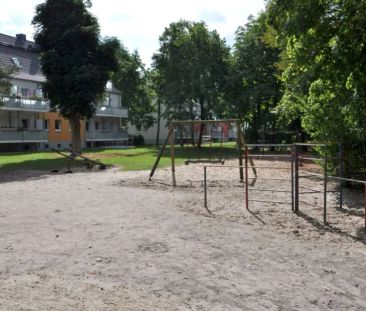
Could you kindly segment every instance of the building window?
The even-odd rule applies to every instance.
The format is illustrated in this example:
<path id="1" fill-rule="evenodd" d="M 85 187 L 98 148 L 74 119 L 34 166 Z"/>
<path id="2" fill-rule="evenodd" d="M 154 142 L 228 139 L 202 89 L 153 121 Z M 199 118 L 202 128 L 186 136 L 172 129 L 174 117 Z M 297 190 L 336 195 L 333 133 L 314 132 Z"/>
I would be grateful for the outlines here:
<path id="1" fill-rule="evenodd" d="M 89 121 L 86 121 L 85 125 L 86 129 L 86 131 L 89 131 Z"/>
<path id="2" fill-rule="evenodd" d="M 13 63 L 18 69 L 22 69 L 22 65 L 20 63 L 19 59 L 16 57 L 12 57 L 11 59 Z"/>
<path id="3" fill-rule="evenodd" d="M 108 94 L 105 99 L 104 104 L 104 106 L 109 107 L 111 106 L 112 100 L 111 96 Z"/>
<path id="4" fill-rule="evenodd" d="M 26 88 L 21 88 L 21 96 L 26 97 L 28 96 L 28 89 Z"/>
<path id="5" fill-rule="evenodd" d="M 43 92 L 41 87 L 39 86 L 37 86 L 37 88 L 34 92 L 34 96 L 38 97 L 39 98 L 43 98 Z"/>
<path id="6" fill-rule="evenodd" d="M 27 119 L 22 119 L 22 128 L 24 129 L 28 129 L 29 127 L 29 120 Z"/>
<path id="7" fill-rule="evenodd" d="M 99 127 L 99 122 L 95 122 L 95 130 L 99 130 L 100 126 Z"/>
<path id="8" fill-rule="evenodd" d="M 60 149 L 61 149 L 61 144 L 57 144 L 57 148 Z"/>
<path id="9" fill-rule="evenodd" d="M 55 120 L 55 131 L 60 132 L 61 130 L 61 120 Z"/>
<path id="10" fill-rule="evenodd" d="M 44 130 L 48 130 L 49 128 L 49 122 L 46 118 L 44 121 Z"/>

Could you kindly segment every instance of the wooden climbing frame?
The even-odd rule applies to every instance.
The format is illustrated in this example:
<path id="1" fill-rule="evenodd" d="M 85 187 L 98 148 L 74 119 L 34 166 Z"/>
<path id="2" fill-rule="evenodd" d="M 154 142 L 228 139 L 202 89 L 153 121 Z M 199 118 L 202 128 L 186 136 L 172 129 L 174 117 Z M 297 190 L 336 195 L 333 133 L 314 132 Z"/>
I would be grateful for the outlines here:
<path id="1" fill-rule="evenodd" d="M 174 146 L 175 142 L 174 132 L 177 126 L 191 125 L 190 126 L 197 124 L 201 125 L 201 127 L 206 125 L 223 124 L 228 124 L 232 123 L 236 125 L 237 133 L 236 141 L 238 149 L 239 169 L 240 181 L 244 181 L 243 162 L 243 149 L 246 144 L 245 140 L 244 135 L 241 129 L 241 124 L 240 120 L 236 119 L 225 119 L 223 120 L 195 120 L 173 121 L 170 122 L 169 130 L 165 141 L 150 172 L 149 180 L 151 181 L 156 169 L 168 143 L 170 144 L 171 172 L 172 170 L 172 181 L 174 188 L 176 185 L 175 162 L 175 150 Z M 224 160 L 220 159 L 199 159 L 191 160 L 193 159 L 185 161 L 187 165 L 190 163 L 220 163 L 224 166 Z M 252 161 L 250 158 L 252 170 L 256 176 L 256 170 Z"/>

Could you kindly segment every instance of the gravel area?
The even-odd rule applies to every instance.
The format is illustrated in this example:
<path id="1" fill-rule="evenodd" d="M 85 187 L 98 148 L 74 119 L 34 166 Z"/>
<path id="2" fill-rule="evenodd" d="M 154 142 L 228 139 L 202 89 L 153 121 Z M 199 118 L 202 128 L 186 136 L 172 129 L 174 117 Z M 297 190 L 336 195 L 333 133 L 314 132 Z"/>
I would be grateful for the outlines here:
<path id="1" fill-rule="evenodd" d="M 152 181 L 148 181 L 148 172 L 122 172 L 114 168 L 104 171 L 46 174 L 40 172 L 0 173 L 0 310 L 255 310 L 366 310 L 366 240 L 363 230 L 363 195 L 357 192 L 345 191 L 346 203 L 343 210 L 339 210 L 335 193 L 328 193 L 328 225 L 322 224 L 322 209 L 307 203 L 322 205 L 322 193 L 301 194 L 301 202 L 299 216 L 291 212 L 291 205 L 265 202 L 250 202 L 250 211 L 245 210 L 243 184 L 239 182 L 239 169 L 223 167 L 209 168 L 208 212 L 203 205 L 203 164 L 177 167 L 177 188 L 171 187 L 171 173 L 169 169 L 158 169 Z M 284 180 L 264 180 L 263 178 L 288 179 L 290 170 L 258 169 L 258 178 L 250 188 L 283 190 L 283 192 L 262 192 L 250 191 L 250 200 L 290 201 L 290 183 Z M 305 179 L 301 181 L 302 193 L 308 188 L 321 189 L 323 181 Z M 279 167 L 288 164 L 276 161 L 256 161 L 256 166 Z M 330 185 L 330 190 L 336 190 L 337 185 Z M 225 165 L 237 165 L 228 160 Z"/>

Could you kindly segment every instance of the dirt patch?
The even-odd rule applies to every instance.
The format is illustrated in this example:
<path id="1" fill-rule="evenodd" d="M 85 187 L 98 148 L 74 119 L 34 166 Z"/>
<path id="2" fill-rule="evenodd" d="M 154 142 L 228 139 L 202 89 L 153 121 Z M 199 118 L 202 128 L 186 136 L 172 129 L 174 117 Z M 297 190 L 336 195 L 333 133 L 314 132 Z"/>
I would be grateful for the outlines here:
<path id="1" fill-rule="evenodd" d="M 348 199 L 354 203 L 341 212 L 336 209 L 336 198 L 333 193 L 329 193 L 329 212 L 329 225 L 322 224 L 321 209 L 310 205 L 299 206 L 302 213 L 296 216 L 288 205 L 251 202 L 250 211 L 244 209 L 243 184 L 238 181 L 239 170 L 226 168 L 209 170 L 209 205 L 211 215 L 203 208 L 202 165 L 177 167 L 178 188 L 170 186 L 171 174 L 169 169 L 158 170 L 152 182 L 148 182 L 148 172 L 124 172 L 114 169 L 104 171 L 44 176 L 40 178 L 22 180 L 21 174 L 11 182 L 0 183 L 0 310 L 244 310 L 366 310 L 366 266 L 364 262 L 366 251 L 362 233 L 362 216 L 358 201 L 362 197 L 357 193 L 350 193 Z M 287 191 L 288 184 L 258 179 L 268 177 L 287 179 L 284 173 L 261 170 L 254 187 L 273 187 Z M 288 200 L 288 192 L 254 194 L 252 189 L 252 199 Z M 321 187 L 321 181 L 303 180 L 302 187 Z M 321 200 L 314 193 L 305 199 L 320 204 Z M 359 217 L 349 211 L 360 212 Z"/>

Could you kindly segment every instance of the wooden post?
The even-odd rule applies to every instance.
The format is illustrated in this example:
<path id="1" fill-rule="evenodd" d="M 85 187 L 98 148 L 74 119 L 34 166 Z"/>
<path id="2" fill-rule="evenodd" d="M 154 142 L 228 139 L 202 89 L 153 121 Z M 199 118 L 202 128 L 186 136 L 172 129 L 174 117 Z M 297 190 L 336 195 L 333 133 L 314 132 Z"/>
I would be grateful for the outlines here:
<path id="1" fill-rule="evenodd" d="M 172 133 L 172 131 L 170 127 L 168 133 L 168 134 L 164 143 L 160 151 L 152 169 L 150 173 L 149 180 L 150 182 L 152 178 L 158 165 L 161 158 L 168 142 L 169 142 L 170 137 Z"/>
<path id="2" fill-rule="evenodd" d="M 240 135 L 239 135 L 241 143 L 241 144 L 243 147 L 247 145 L 245 141 L 245 138 L 243 133 L 240 128 L 240 124 L 239 124 L 238 128 Z M 250 158 L 248 159 L 250 164 L 255 177 L 257 177 L 257 172 L 252 157 L 248 157 Z"/>
<path id="3" fill-rule="evenodd" d="M 245 146 L 245 199 L 246 209 L 249 210 L 249 190 L 248 185 L 249 187 L 248 176 L 248 148 L 249 147 Z"/>
<path id="4" fill-rule="evenodd" d="M 175 125 L 173 121 L 170 126 L 169 132 L 171 132 L 170 139 L 170 148 L 171 164 L 172 178 L 173 186 L 176 187 L 175 167 L 175 163 L 174 148 L 175 137 L 174 132 Z"/>

